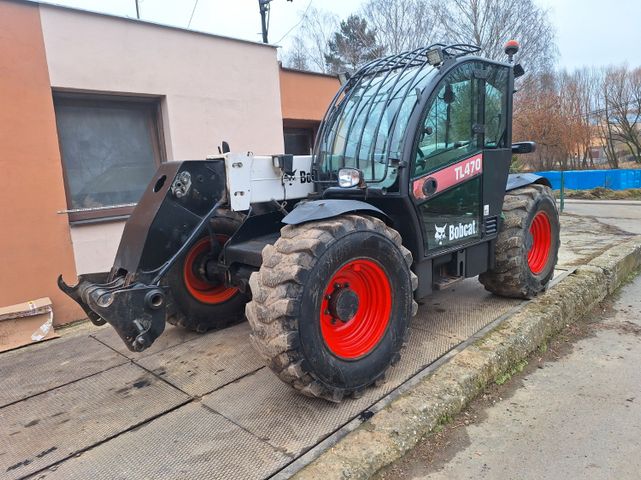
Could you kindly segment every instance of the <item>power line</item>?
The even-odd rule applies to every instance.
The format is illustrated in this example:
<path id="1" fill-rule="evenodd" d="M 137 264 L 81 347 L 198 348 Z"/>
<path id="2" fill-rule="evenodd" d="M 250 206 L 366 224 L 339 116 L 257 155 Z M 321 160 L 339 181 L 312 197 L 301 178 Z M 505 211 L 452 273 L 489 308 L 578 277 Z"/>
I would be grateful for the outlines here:
<path id="1" fill-rule="evenodd" d="M 286 32 L 279 40 L 274 43 L 278 44 L 284 39 L 297 27 L 303 22 L 312 4 L 313 0 L 310 0 L 304 12 L 299 21 Z"/>
<path id="2" fill-rule="evenodd" d="M 187 28 L 189 28 L 191 24 L 192 20 L 194 16 L 195 11 L 197 7 L 198 3 L 199 0 L 195 0 L 195 1 L 190 17 Z"/>

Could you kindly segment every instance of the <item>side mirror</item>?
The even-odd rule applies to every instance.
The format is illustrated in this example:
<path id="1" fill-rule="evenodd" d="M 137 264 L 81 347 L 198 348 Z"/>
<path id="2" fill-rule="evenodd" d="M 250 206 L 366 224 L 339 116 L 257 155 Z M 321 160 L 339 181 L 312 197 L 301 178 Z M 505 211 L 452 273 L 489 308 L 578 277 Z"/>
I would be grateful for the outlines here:
<path id="1" fill-rule="evenodd" d="M 513 66 L 514 77 L 517 78 L 518 78 L 524 75 L 525 73 L 525 71 L 521 64 L 517 64 Z"/>
<path id="2" fill-rule="evenodd" d="M 536 143 L 529 141 L 527 142 L 520 142 L 512 144 L 511 150 L 513 154 L 525 154 L 532 153 L 536 151 Z"/>

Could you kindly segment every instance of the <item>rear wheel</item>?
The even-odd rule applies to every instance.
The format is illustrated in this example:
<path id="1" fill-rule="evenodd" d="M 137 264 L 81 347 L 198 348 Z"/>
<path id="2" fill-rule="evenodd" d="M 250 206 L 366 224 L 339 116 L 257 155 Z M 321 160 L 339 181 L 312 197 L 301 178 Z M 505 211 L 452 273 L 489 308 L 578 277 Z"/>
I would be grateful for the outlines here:
<path id="1" fill-rule="evenodd" d="M 260 271 L 252 275 L 250 282 L 253 298 L 245 310 L 252 329 L 252 342 L 272 370 L 284 381 L 305 394 L 338 402 L 346 395 L 357 394 L 370 385 L 382 379 L 387 368 L 400 357 L 399 352 L 407 337 L 410 317 L 417 311 L 412 293 L 418 282 L 410 268 L 412 258 L 410 252 L 401 245 L 401 236 L 378 219 L 369 216 L 345 215 L 337 218 L 284 227 L 281 236 L 274 245 L 265 247 Z"/>
<path id="2" fill-rule="evenodd" d="M 532 298 L 545 289 L 552 278 L 557 261 L 560 242 L 560 228 L 558 212 L 553 195 L 548 186 L 533 184 L 506 193 L 503 210 L 503 222 L 497 239 L 495 251 L 495 266 L 492 270 L 480 275 L 479 279 L 486 289 L 499 295 L 520 298 Z"/>
<path id="3" fill-rule="evenodd" d="M 248 297 L 236 288 L 226 286 L 222 278 L 207 278 L 204 270 L 205 262 L 211 255 L 211 239 L 208 232 L 194 243 L 192 247 L 179 259 L 164 279 L 163 284 L 169 287 L 171 293 L 167 305 L 167 322 L 198 332 L 203 332 L 216 328 L 221 328 L 244 320 L 244 310 Z M 213 219 L 211 224 L 217 240 L 221 247 L 238 228 L 242 221 L 240 216 L 231 212 L 221 212 L 221 214 Z"/>

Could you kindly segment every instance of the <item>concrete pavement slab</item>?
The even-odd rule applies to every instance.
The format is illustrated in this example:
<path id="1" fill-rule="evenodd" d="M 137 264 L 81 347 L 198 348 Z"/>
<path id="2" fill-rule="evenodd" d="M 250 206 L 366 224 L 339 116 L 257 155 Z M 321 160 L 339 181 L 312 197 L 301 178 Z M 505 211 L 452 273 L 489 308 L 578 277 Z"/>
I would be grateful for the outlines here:
<path id="1" fill-rule="evenodd" d="M 461 342 L 500 316 L 521 303 L 523 300 L 498 297 L 485 290 L 475 277 L 463 281 L 445 290 L 433 293 L 419 309 L 412 323 L 412 327 L 420 328 Z"/>
<path id="2" fill-rule="evenodd" d="M 567 200 L 564 209 L 565 213 L 585 217 L 592 217 L 603 223 L 628 232 L 636 234 L 641 234 L 641 202 L 637 201 L 613 201 Z"/>
<path id="3" fill-rule="evenodd" d="M 188 341 L 134 361 L 183 391 L 193 396 L 200 396 L 213 391 L 254 371 L 263 367 L 264 363 L 252 347 L 249 341 L 250 328 L 246 322 L 205 336 L 200 335 L 197 339 Z"/>
<path id="4" fill-rule="evenodd" d="M 196 401 L 164 415 L 141 427 L 124 434 L 60 465 L 54 470 L 45 470 L 36 477 L 41 480 L 80 480 L 189 479 L 218 480 L 229 479 L 248 480 L 266 478 L 292 459 Z"/>
<path id="5" fill-rule="evenodd" d="M 8 479 L 18 479 L 65 459 L 174 408 L 188 401 L 189 397 L 140 368 L 131 364 L 125 364 L 29 398 L 25 400 L 0 409 L 0 477 Z"/>
<path id="6" fill-rule="evenodd" d="M 377 388 L 367 389 L 361 398 L 348 400 L 340 404 L 335 404 L 319 399 L 309 398 L 301 395 L 282 382 L 268 369 L 264 368 L 202 398 L 204 404 L 276 447 L 296 457 L 312 447 L 365 410 L 408 378 L 454 347 L 459 342 L 419 329 L 411 331 L 410 339 L 403 355 L 403 359 L 388 372 L 387 381 Z"/>
<path id="7" fill-rule="evenodd" d="M 594 218 L 564 213 L 561 217 L 561 246 L 557 266 L 562 269 L 583 264 L 602 253 L 611 246 L 616 243 L 632 237 L 632 233 L 612 225 L 605 224 Z"/>
<path id="8" fill-rule="evenodd" d="M 0 407 L 29 397 L 125 363 L 127 359 L 95 340 L 90 339 L 83 335 L 56 339 L 31 346 L 27 350 L 21 349 L 3 353 L 1 358 L 0 373 Z"/>

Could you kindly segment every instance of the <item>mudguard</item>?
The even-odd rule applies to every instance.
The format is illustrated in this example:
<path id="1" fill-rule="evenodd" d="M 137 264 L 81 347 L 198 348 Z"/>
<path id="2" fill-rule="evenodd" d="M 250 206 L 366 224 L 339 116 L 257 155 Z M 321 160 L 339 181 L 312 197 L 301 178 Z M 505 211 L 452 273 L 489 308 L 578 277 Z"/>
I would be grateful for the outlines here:
<path id="1" fill-rule="evenodd" d="M 283 223 L 291 225 L 298 225 L 309 221 L 320 220 L 335 217 L 345 213 L 360 212 L 368 212 L 388 222 L 389 218 L 385 213 L 376 207 L 365 202 L 356 200 L 340 199 L 326 199 L 299 203 L 291 212 L 282 219 Z"/>
<path id="2" fill-rule="evenodd" d="M 534 184 L 541 184 L 546 186 L 551 187 L 551 184 L 547 178 L 535 174 L 529 173 L 521 173 L 517 174 L 509 174 L 506 187 L 506 191 L 510 191 L 527 185 Z"/>

